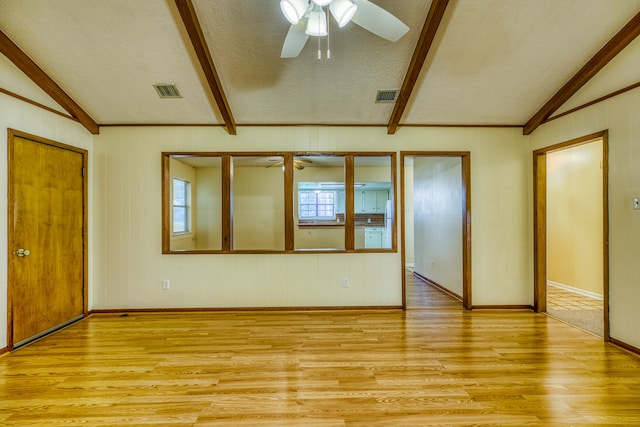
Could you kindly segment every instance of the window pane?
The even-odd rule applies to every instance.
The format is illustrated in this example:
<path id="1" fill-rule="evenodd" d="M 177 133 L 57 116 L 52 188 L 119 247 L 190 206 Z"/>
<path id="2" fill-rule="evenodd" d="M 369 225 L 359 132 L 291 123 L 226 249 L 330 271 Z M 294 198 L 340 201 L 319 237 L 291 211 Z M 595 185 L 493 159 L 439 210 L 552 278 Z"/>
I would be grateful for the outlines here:
<path id="1" fill-rule="evenodd" d="M 180 206 L 186 206 L 186 181 L 174 178 L 173 181 L 173 204 Z"/>
<path id="2" fill-rule="evenodd" d="M 376 249 L 393 247 L 393 228 L 395 227 L 391 169 L 392 156 L 354 156 L 354 163 L 354 243 L 355 249 Z"/>
<path id="3" fill-rule="evenodd" d="M 183 179 L 173 178 L 173 234 L 180 233 L 190 232 L 191 220 L 190 216 L 191 186 L 190 182 Z"/>
<path id="4" fill-rule="evenodd" d="M 298 161 L 300 166 L 295 169 L 294 178 L 294 207 L 296 205 L 294 223 L 294 249 L 344 249 L 345 245 L 344 214 L 344 156 L 311 156 L 295 157 L 294 161 Z M 342 197 L 341 205 L 338 196 Z"/>
<path id="5" fill-rule="evenodd" d="M 173 207 L 173 229 L 174 233 L 187 232 L 187 209 L 184 207 Z"/>

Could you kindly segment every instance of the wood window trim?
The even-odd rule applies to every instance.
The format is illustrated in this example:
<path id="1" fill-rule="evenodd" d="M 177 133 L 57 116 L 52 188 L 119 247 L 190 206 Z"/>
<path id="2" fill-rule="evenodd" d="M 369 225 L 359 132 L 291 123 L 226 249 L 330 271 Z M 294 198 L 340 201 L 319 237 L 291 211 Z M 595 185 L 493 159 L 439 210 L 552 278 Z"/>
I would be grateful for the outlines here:
<path id="1" fill-rule="evenodd" d="M 216 152 L 204 152 L 173 151 L 161 153 L 162 199 L 161 215 L 162 219 L 162 254 L 173 255 L 204 254 L 299 254 L 322 253 L 397 253 L 397 220 L 395 220 L 392 229 L 392 243 L 390 248 L 363 248 L 355 249 L 355 225 L 354 202 L 354 158 L 359 157 L 390 157 L 390 171 L 389 178 L 391 182 L 389 195 L 393 203 L 393 211 L 397 214 L 396 186 L 397 180 L 397 152 Z M 284 175 L 284 227 L 285 239 L 284 250 L 243 250 L 233 249 L 233 157 L 274 157 L 283 157 Z M 221 159 L 221 198 L 223 207 L 221 213 L 221 250 L 171 250 L 170 197 L 170 186 L 172 182 L 170 171 L 170 159 L 176 156 L 205 157 L 217 157 Z M 344 223 L 332 227 L 345 227 L 345 248 L 295 248 L 294 237 L 296 227 L 307 227 L 295 223 L 294 218 L 294 157 L 313 157 L 323 157 L 332 156 L 345 158 L 345 189 L 352 188 L 351 192 L 345 190 L 345 218 Z"/>

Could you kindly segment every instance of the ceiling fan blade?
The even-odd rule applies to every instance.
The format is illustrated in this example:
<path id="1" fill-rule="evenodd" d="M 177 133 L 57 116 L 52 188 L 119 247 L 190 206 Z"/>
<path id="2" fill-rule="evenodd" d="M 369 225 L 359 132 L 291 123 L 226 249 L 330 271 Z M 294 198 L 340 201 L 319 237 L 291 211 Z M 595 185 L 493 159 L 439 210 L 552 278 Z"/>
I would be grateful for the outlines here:
<path id="1" fill-rule="evenodd" d="M 306 44 L 309 37 L 306 33 L 306 28 L 307 20 L 303 19 L 297 25 L 291 25 L 284 41 L 281 53 L 281 58 L 294 58 L 298 56 Z"/>
<path id="2" fill-rule="evenodd" d="M 298 163 L 295 163 L 293 164 L 294 168 L 295 168 L 299 170 L 303 170 L 304 168 L 303 166 Z"/>
<path id="3" fill-rule="evenodd" d="M 271 164 L 266 166 L 266 168 L 268 168 L 276 166 L 280 166 L 284 164 L 284 162 L 282 161 L 278 161 L 276 162 L 275 162 Z"/>
<path id="4" fill-rule="evenodd" d="M 384 39 L 394 42 L 400 39 L 410 28 L 396 17 L 384 9 L 367 0 L 353 0 L 357 6 L 357 10 L 352 19 L 356 24 Z"/>
<path id="5" fill-rule="evenodd" d="M 298 158 L 297 156 L 294 160 L 294 162 L 310 163 L 314 163 L 311 160 L 303 158 Z"/>

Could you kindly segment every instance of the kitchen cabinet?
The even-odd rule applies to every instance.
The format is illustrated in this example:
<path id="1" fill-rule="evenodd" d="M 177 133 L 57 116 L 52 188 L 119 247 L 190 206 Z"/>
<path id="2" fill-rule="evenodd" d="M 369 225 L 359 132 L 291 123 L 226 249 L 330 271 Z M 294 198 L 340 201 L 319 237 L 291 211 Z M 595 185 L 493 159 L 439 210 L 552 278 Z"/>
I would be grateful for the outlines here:
<path id="1" fill-rule="evenodd" d="M 339 213 L 344 214 L 345 212 L 345 196 L 344 191 L 337 191 L 336 194 L 336 213 Z"/>
<path id="2" fill-rule="evenodd" d="M 357 190 L 354 195 L 354 213 L 385 213 L 386 203 L 389 198 L 389 194 L 388 190 Z"/>
<path id="3" fill-rule="evenodd" d="M 379 227 L 367 227 L 365 230 L 365 248 L 386 248 L 386 229 Z"/>

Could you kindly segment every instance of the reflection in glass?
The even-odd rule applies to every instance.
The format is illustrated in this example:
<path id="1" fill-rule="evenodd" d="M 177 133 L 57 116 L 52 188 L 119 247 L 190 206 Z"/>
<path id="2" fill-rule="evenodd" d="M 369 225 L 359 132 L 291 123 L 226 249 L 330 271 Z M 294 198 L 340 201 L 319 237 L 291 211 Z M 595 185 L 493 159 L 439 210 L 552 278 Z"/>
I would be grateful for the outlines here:
<path id="1" fill-rule="evenodd" d="M 281 166 L 283 161 L 283 157 L 247 156 L 232 156 L 233 172 L 232 193 L 233 207 L 233 233 L 232 250 L 284 250 L 285 245 L 284 184 L 284 174 Z"/>
<path id="2" fill-rule="evenodd" d="M 369 249 L 392 248 L 393 244 L 394 211 L 393 194 L 391 184 L 392 175 L 391 162 L 391 156 L 354 156 L 354 243 L 355 249 Z"/>
<path id="3" fill-rule="evenodd" d="M 170 199 L 173 207 L 170 211 L 172 228 L 170 238 L 170 251 L 184 251 L 221 250 L 222 244 L 221 229 L 222 225 L 221 180 L 221 158 L 213 156 L 181 155 L 171 155 L 169 162 L 169 172 L 172 182 Z"/>
<path id="4" fill-rule="evenodd" d="M 299 156 L 294 159 L 294 165 L 297 163 L 305 167 L 296 167 L 294 176 L 294 249 L 345 249 L 345 231 L 344 227 L 345 213 L 344 179 L 345 175 L 344 164 L 344 156 L 329 156 L 315 155 L 313 156 Z"/>

